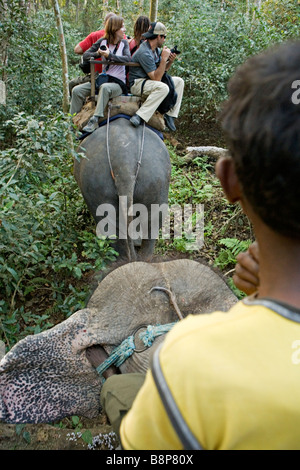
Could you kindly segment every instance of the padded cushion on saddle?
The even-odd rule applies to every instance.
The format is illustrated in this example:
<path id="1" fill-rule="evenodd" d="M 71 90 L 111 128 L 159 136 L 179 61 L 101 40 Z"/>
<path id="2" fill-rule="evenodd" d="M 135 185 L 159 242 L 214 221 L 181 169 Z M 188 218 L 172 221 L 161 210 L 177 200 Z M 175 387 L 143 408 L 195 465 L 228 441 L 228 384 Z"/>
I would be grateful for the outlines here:
<path id="1" fill-rule="evenodd" d="M 130 116 L 123 114 L 118 114 L 110 118 L 109 122 L 111 122 L 117 119 L 122 118 L 129 120 L 130 118 Z M 158 135 L 161 139 L 162 140 L 164 140 L 164 137 L 162 133 L 156 129 L 146 124 L 146 127 L 150 129 Z M 84 132 L 78 138 L 78 140 L 82 140 L 86 138 L 90 133 Z M 105 119 L 99 123 L 99 127 L 101 127 L 107 124 L 107 120 Z"/>
<path id="2" fill-rule="evenodd" d="M 110 118 L 118 114 L 124 114 L 131 117 L 137 112 L 139 108 L 142 103 L 141 98 L 136 96 L 130 95 L 122 95 L 112 99 L 109 104 L 110 108 L 109 112 Z M 73 123 L 74 123 L 80 132 L 83 128 L 94 114 L 95 108 L 94 104 L 90 101 L 84 104 L 81 110 L 73 119 Z M 161 132 L 165 130 L 165 125 L 163 116 L 157 111 L 156 111 L 148 122 L 147 124 Z M 105 109 L 104 117 L 99 119 L 99 122 L 107 120 L 108 116 L 108 108 Z"/>

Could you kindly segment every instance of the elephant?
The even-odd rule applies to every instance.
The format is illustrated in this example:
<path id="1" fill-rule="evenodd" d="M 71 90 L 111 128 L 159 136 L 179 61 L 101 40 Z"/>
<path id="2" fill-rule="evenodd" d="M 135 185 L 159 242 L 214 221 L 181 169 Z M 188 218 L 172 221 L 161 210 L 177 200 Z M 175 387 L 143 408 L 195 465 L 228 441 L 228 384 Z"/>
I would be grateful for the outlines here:
<path id="1" fill-rule="evenodd" d="M 98 285 L 84 309 L 77 311 L 64 321 L 48 330 L 35 335 L 30 335 L 18 342 L 0 361 L 0 420 L 9 423 L 48 423 L 73 415 L 94 418 L 101 412 L 100 395 L 103 379 L 87 359 L 86 351 L 90 346 L 101 345 L 111 358 L 120 345 L 127 344 L 128 338 L 133 338 L 134 347 L 118 366 L 121 373 L 138 372 L 146 373 L 152 352 L 174 325 L 188 315 L 209 314 L 216 310 L 225 312 L 236 303 L 237 299 L 220 274 L 203 263 L 187 259 L 178 259 L 164 262 L 151 262 L 137 261 L 123 264 L 106 275 Z M 147 331 L 155 332 L 146 346 L 140 347 L 141 338 L 140 331 Z"/>
<path id="2" fill-rule="evenodd" d="M 89 210 L 97 225 L 97 234 L 112 236 L 117 234 L 116 250 L 120 256 L 130 261 L 137 259 L 137 250 L 140 259 L 147 259 L 153 252 L 162 222 L 161 213 L 155 228 L 151 222 L 151 208 L 167 205 L 171 170 L 170 156 L 162 139 L 153 129 L 143 124 L 137 129 L 132 126 L 126 117 L 120 117 L 99 128 L 85 138 L 82 142 L 79 150 L 84 153 L 84 157 L 74 161 L 74 175 Z M 140 225 L 134 234 L 128 232 L 128 228 L 134 220 L 138 221 Z M 130 212 L 135 207 L 141 214 L 135 219 Z"/>

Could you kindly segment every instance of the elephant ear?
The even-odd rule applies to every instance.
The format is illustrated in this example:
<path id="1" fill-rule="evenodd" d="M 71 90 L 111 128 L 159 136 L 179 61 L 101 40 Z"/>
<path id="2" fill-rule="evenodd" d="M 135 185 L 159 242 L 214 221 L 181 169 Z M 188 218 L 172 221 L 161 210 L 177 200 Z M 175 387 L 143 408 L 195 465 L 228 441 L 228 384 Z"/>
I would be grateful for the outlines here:
<path id="1" fill-rule="evenodd" d="M 96 313 L 88 309 L 84 309 L 75 313 L 68 319 L 56 326 L 46 331 L 36 335 L 30 335 L 17 343 L 2 359 L 0 363 L 0 419 L 8 423 L 48 423 L 68 416 L 79 415 L 92 418 L 98 415 L 100 409 L 99 400 L 99 393 L 102 383 L 101 379 L 90 364 L 86 357 L 85 350 L 97 340 L 87 328 L 88 318 Z"/>

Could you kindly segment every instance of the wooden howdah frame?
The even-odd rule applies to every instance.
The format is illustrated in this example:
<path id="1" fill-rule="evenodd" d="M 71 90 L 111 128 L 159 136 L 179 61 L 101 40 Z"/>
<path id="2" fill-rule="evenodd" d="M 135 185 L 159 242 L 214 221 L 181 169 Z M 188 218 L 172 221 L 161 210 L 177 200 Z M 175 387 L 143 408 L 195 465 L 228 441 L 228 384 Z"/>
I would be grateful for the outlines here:
<path id="1" fill-rule="evenodd" d="M 90 62 L 91 83 L 91 97 L 90 97 L 94 107 L 95 105 L 95 64 L 99 65 L 99 61 L 102 65 L 121 65 L 134 67 L 141 66 L 137 63 L 133 62 L 128 62 L 124 63 L 109 61 L 102 61 L 91 59 Z"/>

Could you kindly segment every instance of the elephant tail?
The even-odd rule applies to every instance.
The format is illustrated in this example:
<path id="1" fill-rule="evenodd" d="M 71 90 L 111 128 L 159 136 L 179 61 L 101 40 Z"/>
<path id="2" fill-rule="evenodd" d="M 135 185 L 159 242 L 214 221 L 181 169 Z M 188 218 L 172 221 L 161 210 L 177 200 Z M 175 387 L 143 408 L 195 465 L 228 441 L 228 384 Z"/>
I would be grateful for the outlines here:
<path id="1" fill-rule="evenodd" d="M 120 196 L 120 194 L 124 194 L 124 192 L 118 191 L 119 197 L 119 238 L 125 241 L 126 256 L 127 255 L 129 261 L 136 261 L 136 256 L 135 243 L 130 229 L 131 223 L 133 219 L 132 215 L 133 197 L 133 193 L 134 189 L 133 185 L 129 192 L 127 187 L 127 195 Z"/>

